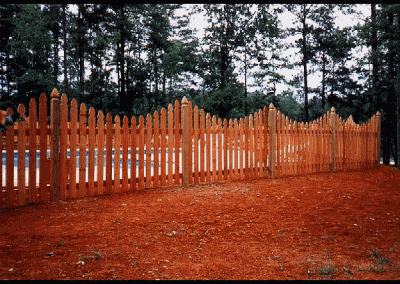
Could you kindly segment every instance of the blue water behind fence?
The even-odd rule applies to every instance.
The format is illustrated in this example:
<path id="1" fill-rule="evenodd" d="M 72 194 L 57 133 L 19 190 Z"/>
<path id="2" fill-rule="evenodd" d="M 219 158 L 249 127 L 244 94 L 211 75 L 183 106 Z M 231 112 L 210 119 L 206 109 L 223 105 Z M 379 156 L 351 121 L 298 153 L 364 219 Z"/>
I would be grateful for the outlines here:
<path id="1" fill-rule="evenodd" d="M 17 167 L 18 165 L 18 154 L 15 150 L 14 153 L 14 166 Z M 2 165 L 5 166 L 6 164 L 6 154 L 4 150 L 2 153 Z M 26 157 L 26 168 L 29 168 L 29 152 L 25 152 Z M 39 152 L 37 152 L 36 157 L 36 162 L 37 160 L 36 166 L 38 169 L 40 161 L 40 156 Z M 128 150 L 128 167 L 130 167 L 131 163 L 130 155 L 132 150 Z M 78 169 L 79 166 L 79 150 L 77 150 L 77 158 L 76 163 Z M 106 151 L 104 151 L 104 162 L 103 167 L 105 167 L 106 163 Z M 88 165 L 88 149 L 86 152 L 86 168 Z M 97 166 L 97 150 L 95 150 L 95 166 Z M 120 165 L 122 165 L 122 150 L 120 150 Z M 112 163 L 114 167 L 114 149 L 112 152 Z M 50 151 L 47 151 L 47 158 L 50 158 Z M 70 158 L 70 151 L 67 151 L 67 157 Z M 144 150 L 144 154 L 145 156 L 144 160 L 146 160 L 146 150 Z M 139 166 L 139 161 L 137 160 L 136 162 L 136 166 Z M 136 153 L 138 156 L 139 152 L 137 149 Z M 154 152 L 152 148 L 152 150 L 152 155 Z M 159 155 L 161 152 L 161 150 L 159 150 Z M 168 153 L 168 150 L 166 150 L 166 153 Z M 152 161 L 152 165 L 153 167 L 153 163 Z"/>

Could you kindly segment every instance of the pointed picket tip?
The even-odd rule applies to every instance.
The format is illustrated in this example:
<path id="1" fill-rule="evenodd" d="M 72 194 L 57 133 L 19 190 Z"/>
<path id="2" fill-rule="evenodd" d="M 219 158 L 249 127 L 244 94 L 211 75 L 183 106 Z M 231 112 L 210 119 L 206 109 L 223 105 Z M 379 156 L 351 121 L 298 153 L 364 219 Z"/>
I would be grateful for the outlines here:
<path id="1" fill-rule="evenodd" d="M 185 95 L 182 100 L 182 104 L 188 104 L 188 101 Z"/>
<path id="2" fill-rule="evenodd" d="M 269 106 L 269 109 L 274 109 L 275 107 L 272 102 L 271 102 Z"/>
<path id="3" fill-rule="evenodd" d="M 137 123 L 136 118 L 135 116 L 134 116 L 132 116 L 131 121 L 131 127 L 136 127 L 136 121 Z"/>
<path id="4" fill-rule="evenodd" d="M 37 103 L 36 105 L 36 100 L 33 98 L 31 98 L 29 105 L 35 105 L 36 107 Z"/>
<path id="5" fill-rule="evenodd" d="M 107 123 L 112 123 L 112 116 L 110 112 L 108 114 L 107 112 L 106 119 Z"/>
<path id="6" fill-rule="evenodd" d="M 78 104 L 76 99 L 74 97 L 71 102 L 71 109 L 73 107 L 77 108 L 77 106 Z"/>
<path id="7" fill-rule="evenodd" d="M 46 101 L 47 100 L 46 95 L 45 93 L 42 93 L 39 98 L 40 101 L 43 102 L 41 101 Z"/>
<path id="8" fill-rule="evenodd" d="M 54 98 L 59 98 L 59 93 L 55 87 L 52 92 L 50 97 L 53 99 Z"/>
<path id="9" fill-rule="evenodd" d="M 36 100 L 33 98 L 31 98 L 29 105 L 29 113 L 30 115 L 35 112 L 36 114 L 37 105 Z"/>
<path id="10" fill-rule="evenodd" d="M 100 110 L 97 115 L 97 119 L 99 120 L 103 120 L 104 122 L 104 114 L 102 110 Z"/>
<path id="11" fill-rule="evenodd" d="M 68 102 L 68 98 L 67 94 L 63 93 L 65 94 L 62 94 L 61 99 L 62 102 L 67 103 Z"/>
<path id="12" fill-rule="evenodd" d="M 80 115 L 86 115 L 86 107 L 84 103 L 81 103 L 80 108 Z"/>
<path id="13" fill-rule="evenodd" d="M 90 107 L 89 112 L 89 116 L 95 116 L 95 109 L 92 107 Z"/>
<path id="14" fill-rule="evenodd" d="M 26 109 L 25 111 L 25 105 L 21 104 L 20 103 L 17 109 L 18 114 L 19 112 L 20 117 L 24 118 L 25 116 Z"/>
<path id="15" fill-rule="evenodd" d="M 118 125 L 119 127 L 120 125 L 120 116 L 118 115 L 116 115 L 114 119 L 114 123 Z"/>

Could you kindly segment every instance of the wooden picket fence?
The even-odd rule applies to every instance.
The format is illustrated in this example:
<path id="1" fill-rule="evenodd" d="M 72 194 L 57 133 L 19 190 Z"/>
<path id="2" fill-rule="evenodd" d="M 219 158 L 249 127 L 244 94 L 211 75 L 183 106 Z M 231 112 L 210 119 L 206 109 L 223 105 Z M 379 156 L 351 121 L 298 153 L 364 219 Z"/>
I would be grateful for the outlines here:
<path id="1" fill-rule="evenodd" d="M 38 118 L 36 100 L 32 99 L 29 106 L 29 118 L 25 113 L 25 106 L 19 105 L 18 114 L 26 119 L 8 128 L 6 132 L 0 135 L 6 155 L 6 166 L 0 168 L 1 187 L 0 208 L 4 208 L 27 204 L 61 200 L 166 186 L 205 183 L 228 180 L 307 174 L 318 172 L 368 168 L 379 166 L 380 132 L 380 116 L 379 112 L 363 125 L 356 125 L 350 116 L 345 122 L 333 110 L 311 123 L 300 123 L 290 120 L 271 105 L 247 117 L 228 121 L 206 113 L 183 98 L 181 106 L 177 100 L 174 105 L 146 117 L 140 116 L 138 120 L 133 116 L 130 120 L 116 116 L 113 123 L 110 112 L 105 117 L 101 110 L 96 114 L 92 107 L 88 113 L 85 105 L 81 103 L 79 111 L 77 101 L 73 98 L 69 109 L 67 96 L 63 94 L 60 99 L 55 88 L 51 94 L 50 125 L 47 119 L 47 98 L 43 93 L 40 97 Z M 18 154 L 16 167 L 14 161 L 15 149 Z M 6 114 L 12 114 L 14 110 L 8 109 Z"/>

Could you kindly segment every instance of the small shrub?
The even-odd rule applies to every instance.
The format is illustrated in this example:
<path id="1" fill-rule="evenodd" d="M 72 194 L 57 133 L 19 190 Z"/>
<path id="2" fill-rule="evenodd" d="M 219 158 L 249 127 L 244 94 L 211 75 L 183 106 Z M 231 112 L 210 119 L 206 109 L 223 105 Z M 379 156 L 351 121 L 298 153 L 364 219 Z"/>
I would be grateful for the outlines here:
<path id="1" fill-rule="evenodd" d="M 318 272 L 322 275 L 332 275 L 334 271 L 335 267 L 331 265 L 328 265 L 318 268 Z"/>
<path id="2" fill-rule="evenodd" d="M 308 270 L 308 275 L 310 276 L 316 273 L 319 273 L 321 275 L 328 275 L 330 278 L 334 272 L 335 268 L 333 265 L 327 265 L 325 266 L 320 267 L 316 270 Z"/>
<path id="3" fill-rule="evenodd" d="M 383 266 L 385 264 L 390 262 L 389 259 L 390 258 L 383 258 L 379 253 L 377 250 L 373 250 L 372 256 L 371 259 L 376 263 Z"/>

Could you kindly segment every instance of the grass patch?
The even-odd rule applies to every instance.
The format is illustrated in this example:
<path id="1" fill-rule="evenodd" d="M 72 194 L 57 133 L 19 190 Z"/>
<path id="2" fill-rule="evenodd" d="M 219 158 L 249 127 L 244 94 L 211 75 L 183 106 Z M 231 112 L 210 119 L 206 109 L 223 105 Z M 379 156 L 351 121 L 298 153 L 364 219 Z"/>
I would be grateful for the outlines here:
<path id="1" fill-rule="evenodd" d="M 333 273 L 335 269 L 336 268 L 332 265 L 328 265 L 318 268 L 318 273 L 322 275 L 327 275 L 331 276 Z"/>
<path id="2" fill-rule="evenodd" d="M 379 273 L 384 271 L 386 270 L 385 265 L 386 264 L 390 263 L 390 261 L 388 257 L 385 258 L 381 256 L 377 250 L 373 250 L 372 255 L 370 258 L 375 264 L 376 265 L 370 265 L 368 268 L 364 269 L 360 267 L 358 269 L 359 272 L 366 271 Z"/>
<path id="3" fill-rule="evenodd" d="M 377 264 L 379 265 L 383 265 L 390 262 L 389 258 L 383 258 L 379 253 L 377 250 L 373 250 L 371 259 Z"/>
<path id="4" fill-rule="evenodd" d="M 334 272 L 335 270 L 335 266 L 328 264 L 329 265 L 322 266 L 318 268 L 315 270 L 308 270 L 308 275 L 310 276 L 316 273 L 319 273 L 320 275 L 324 275 L 329 277 L 330 278 Z"/>

